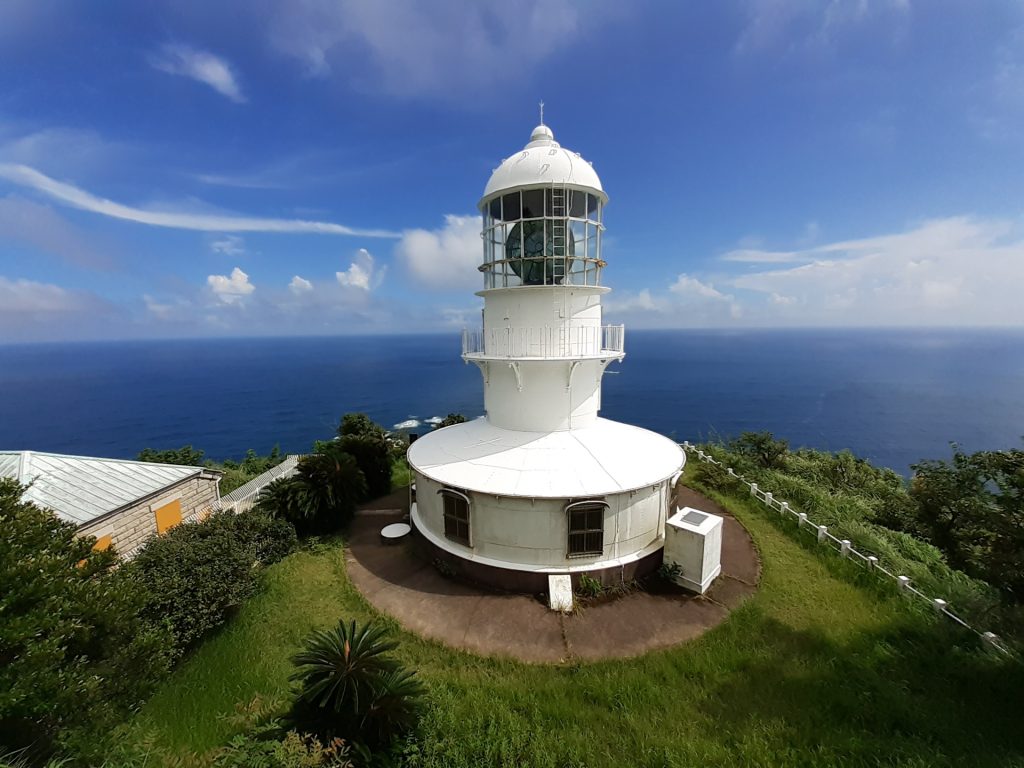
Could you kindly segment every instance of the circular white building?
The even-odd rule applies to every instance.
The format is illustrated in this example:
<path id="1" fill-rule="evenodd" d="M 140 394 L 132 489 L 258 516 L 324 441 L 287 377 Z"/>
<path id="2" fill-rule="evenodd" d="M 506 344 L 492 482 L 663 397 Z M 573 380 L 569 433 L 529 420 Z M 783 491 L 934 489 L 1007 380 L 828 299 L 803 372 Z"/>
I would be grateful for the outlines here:
<path id="1" fill-rule="evenodd" d="M 593 167 L 577 153 L 563 149 L 543 123 L 534 130 L 525 148 L 505 160 L 492 174 L 479 205 L 483 218 L 483 318 L 481 331 L 463 331 L 463 359 L 478 366 L 483 376 L 485 417 L 438 430 L 415 441 L 407 453 L 417 490 L 410 517 L 417 533 L 437 558 L 458 574 L 502 588 L 536 592 L 546 590 L 548 575 L 585 573 L 606 583 L 641 575 L 660 564 L 672 485 L 686 461 L 682 450 L 669 439 L 646 430 L 599 417 L 602 377 L 607 365 L 624 357 L 624 327 L 603 325 L 601 296 L 611 290 L 601 285 L 602 212 L 608 198 Z"/>

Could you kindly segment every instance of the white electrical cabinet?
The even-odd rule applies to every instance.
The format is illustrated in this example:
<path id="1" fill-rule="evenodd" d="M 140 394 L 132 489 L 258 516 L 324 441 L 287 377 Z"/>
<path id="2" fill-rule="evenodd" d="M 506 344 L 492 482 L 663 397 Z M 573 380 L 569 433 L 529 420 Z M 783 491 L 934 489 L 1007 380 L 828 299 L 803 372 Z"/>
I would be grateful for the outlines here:
<path id="1" fill-rule="evenodd" d="M 683 507 L 667 520 L 665 533 L 664 562 L 668 564 L 676 563 L 680 568 L 676 581 L 681 587 L 704 594 L 721 571 L 721 555 L 723 518 L 688 507 Z"/>

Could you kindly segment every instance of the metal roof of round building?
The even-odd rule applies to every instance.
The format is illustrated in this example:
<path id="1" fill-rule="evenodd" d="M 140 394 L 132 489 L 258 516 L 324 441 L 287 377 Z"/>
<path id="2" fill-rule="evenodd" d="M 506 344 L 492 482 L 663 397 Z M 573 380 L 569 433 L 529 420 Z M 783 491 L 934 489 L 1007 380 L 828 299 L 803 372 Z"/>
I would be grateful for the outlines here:
<path id="1" fill-rule="evenodd" d="M 621 493 L 657 483 L 672 476 L 682 468 L 685 458 L 681 448 L 667 437 L 638 427 L 600 418 L 591 426 L 547 433 L 508 430 L 495 426 L 482 417 L 472 421 L 447 427 L 425 435 L 411 445 L 408 455 L 410 464 L 426 476 L 451 487 L 501 496 L 544 498 L 572 498 Z"/>
<path id="2" fill-rule="evenodd" d="M 599 178 L 592 165 L 579 154 L 566 149 L 554 140 L 554 134 L 548 126 L 542 124 L 534 128 L 529 141 L 523 150 L 507 158 L 492 174 L 485 188 L 483 199 L 505 190 L 533 185 L 553 183 L 585 188 L 597 191 L 603 199 L 607 200 Z"/>

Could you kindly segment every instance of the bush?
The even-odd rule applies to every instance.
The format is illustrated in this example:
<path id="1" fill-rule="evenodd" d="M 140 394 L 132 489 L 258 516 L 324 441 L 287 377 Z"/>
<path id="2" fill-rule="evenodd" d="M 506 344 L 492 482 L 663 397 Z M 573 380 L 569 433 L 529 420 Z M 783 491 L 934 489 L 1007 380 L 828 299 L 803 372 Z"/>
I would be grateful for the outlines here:
<path id="1" fill-rule="evenodd" d="M 341 738 L 330 740 L 326 743 L 311 735 L 290 731 L 281 738 L 265 735 L 239 735 L 232 739 L 229 744 L 216 752 L 212 762 L 213 768 L 319 768 L 352 768 L 353 764 L 349 757 L 350 750 Z"/>
<path id="2" fill-rule="evenodd" d="M 353 457 L 365 478 L 367 489 L 366 498 L 377 498 L 391 492 L 391 452 L 388 444 L 384 438 L 370 435 L 345 435 L 337 443 L 341 450 Z"/>
<path id="3" fill-rule="evenodd" d="M 436 425 L 434 429 L 439 429 L 461 423 L 465 423 L 467 419 L 462 413 L 450 413 Z"/>
<path id="4" fill-rule="evenodd" d="M 153 622 L 165 622 L 173 634 L 176 655 L 182 654 L 223 623 L 235 608 L 256 591 L 258 585 L 257 570 L 259 547 L 254 539 L 240 535 L 238 522 L 233 512 L 217 512 L 204 522 L 180 524 L 163 535 L 149 540 L 125 569 L 133 571 L 139 580 L 147 586 L 149 594 L 143 614 Z M 252 530 L 264 525 L 250 518 L 240 524 Z M 268 551 L 276 552 L 279 545 L 268 546 Z"/>
<path id="5" fill-rule="evenodd" d="M 280 561 L 294 549 L 297 543 L 297 537 L 294 525 L 286 519 L 279 519 L 255 509 L 235 515 L 233 525 L 237 535 L 254 546 L 256 560 L 263 565 L 269 565 Z"/>
<path id="6" fill-rule="evenodd" d="M 366 479 L 354 458 L 342 450 L 336 442 L 322 444 L 322 452 L 302 458 L 298 463 L 296 490 L 296 511 L 299 516 L 295 526 L 303 533 L 320 533 L 334 531 L 346 525 L 353 517 L 357 504 L 365 498 L 367 493 Z"/>
<path id="7" fill-rule="evenodd" d="M 146 592 L 124 569 L 114 569 L 117 559 L 115 553 L 91 551 L 96 539 L 76 536 L 76 527 L 60 520 L 52 513 L 22 499 L 26 488 L 12 480 L 0 479 L 0 618 L 0 746 L 26 750 L 23 754 L 37 762 L 59 749 L 81 755 L 95 749 L 96 735 L 113 727 L 146 697 L 154 684 L 168 669 L 169 632 L 140 618 Z"/>
<path id="8" fill-rule="evenodd" d="M 386 430 L 381 426 L 373 421 L 364 413 L 348 413 L 343 416 L 337 430 L 338 437 L 342 438 L 348 436 L 358 436 L 382 438 L 386 437 Z"/>
<path id="9" fill-rule="evenodd" d="M 147 448 L 143 449 L 137 456 L 138 461 L 188 466 L 203 466 L 204 451 L 195 449 L 190 445 L 185 445 L 178 449 L 158 450 Z"/>
<path id="10" fill-rule="evenodd" d="M 313 632 L 307 639 L 304 650 L 292 658 L 298 670 L 291 678 L 301 684 L 289 719 L 301 730 L 307 730 L 327 739 L 341 737 L 357 745 L 376 746 L 387 744 L 396 736 L 413 728 L 418 720 L 425 690 L 413 672 L 406 669 L 389 655 L 399 644 L 388 638 L 386 628 L 371 621 L 359 628 L 354 621 L 348 624 L 340 620 L 334 630 Z"/>

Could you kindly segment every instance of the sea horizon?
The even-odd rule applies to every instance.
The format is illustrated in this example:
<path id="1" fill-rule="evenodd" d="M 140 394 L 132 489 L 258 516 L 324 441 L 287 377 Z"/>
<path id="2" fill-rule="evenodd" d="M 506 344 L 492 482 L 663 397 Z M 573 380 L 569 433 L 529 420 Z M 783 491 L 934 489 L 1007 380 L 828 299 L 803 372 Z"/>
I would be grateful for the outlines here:
<path id="1" fill-rule="evenodd" d="M 457 411 L 472 419 L 484 412 L 480 372 L 460 360 L 460 331 L 422 333 L 57 341 L 0 345 L 0 448 L 130 458 L 143 449 L 194 445 L 213 459 L 240 458 L 250 448 L 265 454 L 277 443 L 285 453 L 307 451 L 315 440 L 331 436 L 342 413 L 362 410 L 384 426 L 423 432 L 433 420 Z M 744 431 L 770 431 L 797 447 L 852 451 L 857 455 L 906 475 L 912 462 L 949 458 L 951 441 L 971 450 L 1018 447 L 1024 427 L 1024 328 L 869 328 L 627 329 L 625 361 L 611 367 L 604 380 L 602 416 L 652 429 L 679 441 L 734 437 Z"/>

